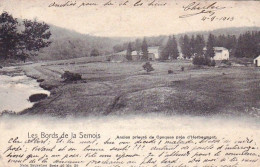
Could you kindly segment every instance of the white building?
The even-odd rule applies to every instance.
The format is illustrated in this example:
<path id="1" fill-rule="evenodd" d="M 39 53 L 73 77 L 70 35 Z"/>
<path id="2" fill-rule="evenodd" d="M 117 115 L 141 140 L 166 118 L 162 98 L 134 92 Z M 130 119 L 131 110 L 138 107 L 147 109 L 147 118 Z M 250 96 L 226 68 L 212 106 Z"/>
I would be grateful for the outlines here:
<path id="1" fill-rule="evenodd" d="M 260 67 L 260 54 L 259 56 L 255 58 L 253 62 L 255 63 L 253 64 L 257 67 Z"/>
<path id="2" fill-rule="evenodd" d="M 215 56 L 212 58 L 215 60 L 229 60 L 229 53 L 228 49 L 227 49 L 223 47 L 214 47 Z"/>
<path id="3" fill-rule="evenodd" d="M 211 59 L 216 60 L 229 60 L 229 53 L 228 49 L 227 49 L 223 47 L 213 47 L 215 54 L 215 56 Z M 204 52 L 205 55 L 207 49 L 206 48 L 205 46 L 203 50 Z"/>
<path id="4" fill-rule="evenodd" d="M 149 57 L 153 59 L 154 60 L 155 59 L 159 59 L 159 47 L 157 46 L 153 46 L 155 47 L 148 47 L 148 53 L 152 55 L 152 57 L 150 57 L 148 54 Z"/>
<path id="5" fill-rule="evenodd" d="M 111 57 L 111 61 L 120 62 L 127 61 L 126 57 L 127 51 L 128 50 L 126 50 L 116 53 L 112 54 Z M 154 60 L 159 59 L 159 47 L 155 46 L 156 47 L 148 47 L 148 60 Z M 138 61 L 142 60 L 142 56 L 143 56 L 141 51 L 137 52 L 138 51 L 132 51 L 131 56 L 132 56 L 132 60 L 134 61 Z"/>

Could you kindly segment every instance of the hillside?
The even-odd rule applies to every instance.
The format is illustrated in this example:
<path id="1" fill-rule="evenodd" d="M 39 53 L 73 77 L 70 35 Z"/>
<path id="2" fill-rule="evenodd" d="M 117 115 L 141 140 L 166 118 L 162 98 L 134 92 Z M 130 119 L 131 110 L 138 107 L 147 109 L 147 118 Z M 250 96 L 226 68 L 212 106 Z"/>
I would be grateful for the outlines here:
<path id="1" fill-rule="evenodd" d="M 127 46 L 126 43 L 135 39 L 131 38 L 119 37 L 115 38 L 107 37 L 98 37 L 85 34 L 81 34 L 77 32 L 63 28 L 52 25 L 50 25 L 50 30 L 52 34 L 51 39 L 52 43 L 49 47 L 45 48 L 40 51 L 39 56 L 32 58 L 32 60 L 58 60 L 90 56 L 90 51 L 94 48 L 98 49 L 101 55 L 105 55 L 113 52 L 113 46 L 118 45 L 122 45 Z M 206 40 L 209 33 L 216 35 L 222 35 L 220 34 L 229 35 L 233 35 L 240 36 L 238 35 L 247 31 L 260 31 L 260 27 L 233 27 L 229 28 L 218 29 L 210 31 L 200 31 L 183 33 L 179 34 L 175 34 L 177 39 L 181 36 L 185 34 L 190 35 L 188 36 L 199 34 L 203 35 Z M 168 36 L 164 35 L 158 36 L 146 37 L 149 46 L 157 46 L 162 44 L 166 42 Z"/>
<path id="2" fill-rule="evenodd" d="M 52 35 L 50 39 L 52 42 L 50 46 L 41 50 L 39 54 L 40 55 L 31 59 L 34 60 L 58 60 L 74 58 L 89 56 L 92 49 L 94 48 L 98 49 L 101 55 L 107 54 L 113 52 L 113 46 L 117 44 L 119 44 L 128 39 L 124 38 L 117 38 L 97 37 L 78 33 L 74 31 L 52 25 L 50 25 L 50 30 L 52 34 Z"/>

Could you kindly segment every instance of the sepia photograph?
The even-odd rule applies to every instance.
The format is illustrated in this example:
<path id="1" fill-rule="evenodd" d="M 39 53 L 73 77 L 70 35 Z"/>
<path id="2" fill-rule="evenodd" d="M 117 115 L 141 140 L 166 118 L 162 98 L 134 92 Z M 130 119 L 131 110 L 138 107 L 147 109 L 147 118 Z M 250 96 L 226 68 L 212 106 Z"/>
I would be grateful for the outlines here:
<path id="1" fill-rule="evenodd" d="M 260 166 L 260 152 L 259 147 L 260 139 L 260 1 L 218 1 L 140 0 L 0 0 L 0 155 L 0 167 L 63 167 L 100 166 L 118 167 L 122 166 L 137 167 L 218 167 L 243 167 L 247 166 L 256 167 Z"/>

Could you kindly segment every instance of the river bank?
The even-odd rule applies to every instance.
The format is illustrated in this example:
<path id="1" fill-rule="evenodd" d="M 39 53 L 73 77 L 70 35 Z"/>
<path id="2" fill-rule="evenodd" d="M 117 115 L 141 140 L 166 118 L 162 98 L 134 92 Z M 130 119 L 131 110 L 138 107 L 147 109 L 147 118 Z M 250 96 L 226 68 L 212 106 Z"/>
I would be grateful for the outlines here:
<path id="1" fill-rule="evenodd" d="M 50 92 L 45 90 L 40 87 L 39 88 L 39 83 L 34 79 L 27 76 L 25 74 L 21 67 L 22 66 L 10 66 L 8 67 L 1 68 L 0 71 L 0 114 L 19 114 L 24 110 L 28 108 L 30 108 L 34 105 L 36 101 L 32 102 L 38 94 L 49 96 Z M 33 97 L 34 99 L 30 98 Z"/>

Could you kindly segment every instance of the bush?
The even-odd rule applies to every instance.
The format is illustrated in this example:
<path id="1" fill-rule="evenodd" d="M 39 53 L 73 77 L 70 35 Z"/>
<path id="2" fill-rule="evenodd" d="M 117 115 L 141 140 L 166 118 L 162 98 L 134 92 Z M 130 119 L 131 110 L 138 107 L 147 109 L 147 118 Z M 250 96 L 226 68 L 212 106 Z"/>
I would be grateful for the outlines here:
<path id="1" fill-rule="evenodd" d="M 82 78 L 80 74 L 76 73 L 72 73 L 68 71 L 65 71 L 64 74 L 62 74 L 61 78 L 65 80 L 63 81 L 67 81 L 65 82 L 70 81 L 75 81 L 83 79 Z"/>
<path id="2" fill-rule="evenodd" d="M 193 59 L 193 64 L 196 65 L 205 65 L 205 58 L 202 56 L 195 56 Z"/>
<path id="3" fill-rule="evenodd" d="M 150 63 L 151 62 L 146 62 L 143 66 L 144 70 L 146 70 L 147 74 L 149 72 L 154 71 L 154 69 Z"/>
<path id="4" fill-rule="evenodd" d="M 223 60 L 220 62 L 229 66 L 231 66 L 231 62 L 227 60 Z"/>
<path id="5" fill-rule="evenodd" d="M 196 65 L 204 65 L 211 66 L 215 66 L 216 64 L 215 60 L 211 60 L 210 58 L 203 56 L 195 56 L 193 59 L 193 64 Z"/>
<path id="6" fill-rule="evenodd" d="M 211 66 L 216 66 L 216 64 L 215 60 L 211 60 L 210 65 Z"/>
<path id="7" fill-rule="evenodd" d="M 91 57 L 95 57 L 100 55 L 99 51 L 97 49 L 93 49 L 90 54 Z"/>
<path id="8" fill-rule="evenodd" d="M 168 74 L 173 74 L 173 70 L 168 70 Z"/>

